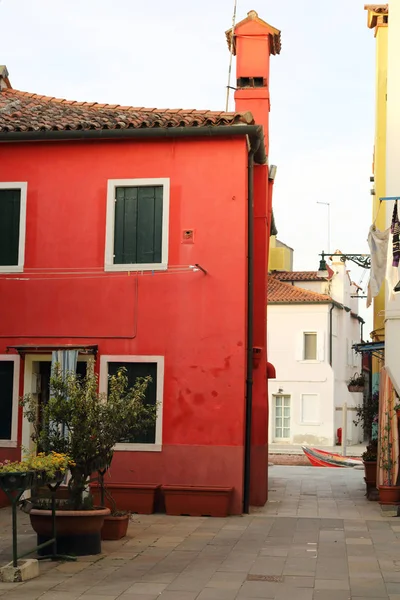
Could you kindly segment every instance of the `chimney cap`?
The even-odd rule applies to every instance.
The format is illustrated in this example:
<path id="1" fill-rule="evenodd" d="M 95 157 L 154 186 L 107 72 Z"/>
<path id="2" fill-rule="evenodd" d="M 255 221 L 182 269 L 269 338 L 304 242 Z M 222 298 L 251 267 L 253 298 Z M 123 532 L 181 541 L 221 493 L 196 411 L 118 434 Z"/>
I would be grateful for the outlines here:
<path id="1" fill-rule="evenodd" d="M 387 26 L 388 22 L 389 4 L 368 4 L 364 6 L 364 10 L 368 10 L 368 22 L 367 24 L 368 28 L 373 29 L 377 28 L 379 26 Z"/>
<path id="2" fill-rule="evenodd" d="M 7 67 L 4 65 L 0 65 L 0 93 L 2 89 L 3 89 L 12 87 L 8 77 L 9 75 Z"/>
<path id="3" fill-rule="evenodd" d="M 233 27 L 226 31 L 226 37 L 229 50 L 236 56 L 236 44 L 235 39 L 237 30 L 247 23 L 254 21 L 266 28 L 270 38 L 270 52 L 272 55 L 276 55 L 280 54 L 281 48 L 281 31 L 272 26 L 260 18 L 256 10 L 250 10 L 247 15 L 247 17 L 235 25 L 234 30 L 234 35 L 232 35 Z"/>

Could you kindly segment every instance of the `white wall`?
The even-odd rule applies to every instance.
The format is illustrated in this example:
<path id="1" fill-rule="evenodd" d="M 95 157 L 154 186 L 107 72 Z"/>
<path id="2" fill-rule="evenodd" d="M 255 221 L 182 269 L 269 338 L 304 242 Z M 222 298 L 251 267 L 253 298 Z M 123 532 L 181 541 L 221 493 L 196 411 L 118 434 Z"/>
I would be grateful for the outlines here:
<path id="1" fill-rule="evenodd" d="M 274 395 L 279 393 L 279 389 L 291 397 L 291 432 L 289 444 L 332 445 L 334 441 L 334 429 L 333 425 L 334 413 L 333 372 L 329 364 L 328 347 L 328 321 L 329 305 L 324 304 L 304 305 L 295 304 L 275 305 L 268 305 L 268 355 L 276 370 L 277 380 L 269 380 L 270 422 L 269 440 L 274 443 L 275 433 Z M 302 349 L 304 332 L 318 332 L 318 361 L 304 361 L 301 353 Z M 302 423 L 302 394 L 317 394 L 318 408 L 314 423 Z M 279 444 L 282 440 L 276 440 Z"/>
<path id="2" fill-rule="evenodd" d="M 400 196 L 400 170 L 399 166 L 400 158 L 400 4 L 399 0 L 391 0 L 389 4 L 388 53 L 387 105 L 387 118 L 386 179 L 386 193 L 387 197 Z M 400 370 L 399 365 L 400 343 L 400 293 L 396 294 L 392 301 L 389 296 L 389 286 L 386 286 L 387 294 L 386 300 L 385 347 L 385 363 L 393 383 L 398 393 L 400 393 Z M 387 227 L 390 226 L 393 209 L 393 202 L 387 202 L 386 210 Z"/>

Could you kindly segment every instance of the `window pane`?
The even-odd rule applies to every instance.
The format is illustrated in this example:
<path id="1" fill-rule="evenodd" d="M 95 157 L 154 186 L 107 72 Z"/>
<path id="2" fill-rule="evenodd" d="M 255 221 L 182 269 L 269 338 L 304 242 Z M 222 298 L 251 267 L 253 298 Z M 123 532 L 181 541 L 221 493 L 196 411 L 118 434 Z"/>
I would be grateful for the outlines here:
<path id="1" fill-rule="evenodd" d="M 319 423 L 319 398 L 317 394 L 302 394 L 302 422 L 307 423 Z"/>
<path id="2" fill-rule="evenodd" d="M 275 396 L 275 401 L 276 407 L 281 407 L 282 405 L 282 398 L 281 396 L 277 396 L 276 398 Z"/>
<path id="3" fill-rule="evenodd" d="M 304 333 L 304 360 L 316 360 L 317 356 L 317 333 Z"/>
<path id="4" fill-rule="evenodd" d="M 277 438 L 281 438 L 282 436 L 282 429 L 277 427 L 275 430 L 275 437 Z"/>
<path id="5" fill-rule="evenodd" d="M 277 416 L 282 416 L 282 407 L 277 406 L 276 409 L 276 416 L 279 417 Z"/>
<path id="6" fill-rule="evenodd" d="M 0 266 L 18 266 L 19 233 L 20 221 L 20 190 L 12 190 L 0 189 Z"/>
<path id="7" fill-rule="evenodd" d="M 160 263 L 162 258 L 162 225 L 163 203 L 163 186 L 144 186 L 142 187 L 120 187 L 116 189 L 114 240 L 114 264 L 129 264 Z"/>
<path id="8" fill-rule="evenodd" d="M 155 405 L 157 400 L 157 363 L 119 363 L 113 362 L 109 364 L 109 375 L 115 375 L 121 367 L 125 367 L 129 387 L 133 387 L 137 378 L 142 378 L 148 376 L 152 378 L 146 390 L 145 399 L 146 403 Z M 145 431 L 140 432 L 140 435 L 136 432 L 121 441 L 121 443 L 155 443 L 155 434 L 156 424 L 154 423 L 148 427 Z"/>
<path id="9" fill-rule="evenodd" d="M 0 421 L 0 439 L 5 440 L 11 440 L 12 426 L 12 414 L 13 392 L 14 362 L 12 361 L 0 361 L 0 412 L 1 416 Z"/>

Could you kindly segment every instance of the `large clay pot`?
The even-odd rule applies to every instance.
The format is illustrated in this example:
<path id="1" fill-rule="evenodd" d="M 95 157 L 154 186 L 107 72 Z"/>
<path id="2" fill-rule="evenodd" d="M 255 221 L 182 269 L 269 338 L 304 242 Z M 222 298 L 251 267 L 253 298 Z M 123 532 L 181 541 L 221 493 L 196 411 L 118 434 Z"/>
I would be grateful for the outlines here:
<path id="1" fill-rule="evenodd" d="M 101 532 L 101 540 L 118 540 L 126 536 L 127 531 L 129 523 L 130 515 L 126 514 L 121 516 L 105 516 L 104 523 Z"/>
<path id="2" fill-rule="evenodd" d="M 377 461 L 363 461 L 365 473 L 365 481 L 367 485 L 368 486 L 376 486 L 377 468 Z"/>
<path id="3" fill-rule="evenodd" d="M 100 509 L 75 511 L 71 510 L 56 510 L 56 528 L 57 550 L 59 554 L 68 554 L 79 555 L 97 554 L 101 553 L 101 531 L 105 517 L 110 514 L 109 508 L 98 508 Z M 52 514 L 50 510 L 32 509 L 30 512 L 30 518 L 32 527 L 37 534 L 39 545 L 45 542 L 52 538 Z M 42 555 L 49 551 L 47 547 L 42 553 Z"/>
<path id="4" fill-rule="evenodd" d="M 393 486 L 379 485 L 379 493 L 380 501 L 379 499 L 380 504 L 390 505 L 393 504 L 395 505 L 400 504 L 400 486 Z"/>

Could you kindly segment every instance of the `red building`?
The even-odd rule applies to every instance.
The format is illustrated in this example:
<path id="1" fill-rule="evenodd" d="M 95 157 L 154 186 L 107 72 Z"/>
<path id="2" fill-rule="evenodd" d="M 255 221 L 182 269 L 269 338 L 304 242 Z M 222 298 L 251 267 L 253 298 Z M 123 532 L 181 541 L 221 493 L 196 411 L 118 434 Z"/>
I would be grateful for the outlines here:
<path id="1" fill-rule="evenodd" d="M 102 390 L 107 390 L 107 375 L 120 364 L 127 366 L 130 379 L 148 372 L 153 377 L 148 399 L 160 404 L 156 427 L 139 439 L 127 441 L 117 446 L 112 467 L 113 481 L 124 482 L 234 487 L 231 511 L 238 514 L 250 504 L 263 505 L 267 498 L 267 456 L 266 281 L 272 197 L 273 171 L 268 167 L 269 56 L 280 52 L 280 33 L 252 13 L 234 29 L 233 50 L 237 56 L 236 113 L 187 110 L 161 110 L 60 100 L 12 89 L 5 67 L 0 74 L 0 459 L 20 457 L 20 445 L 29 446 L 30 429 L 18 406 L 18 396 L 29 392 L 37 394 L 38 402 L 45 402 L 53 351 L 76 351 L 78 371 L 84 371 L 86 359 L 94 353 Z M 232 31 L 226 34 L 231 48 Z"/>

